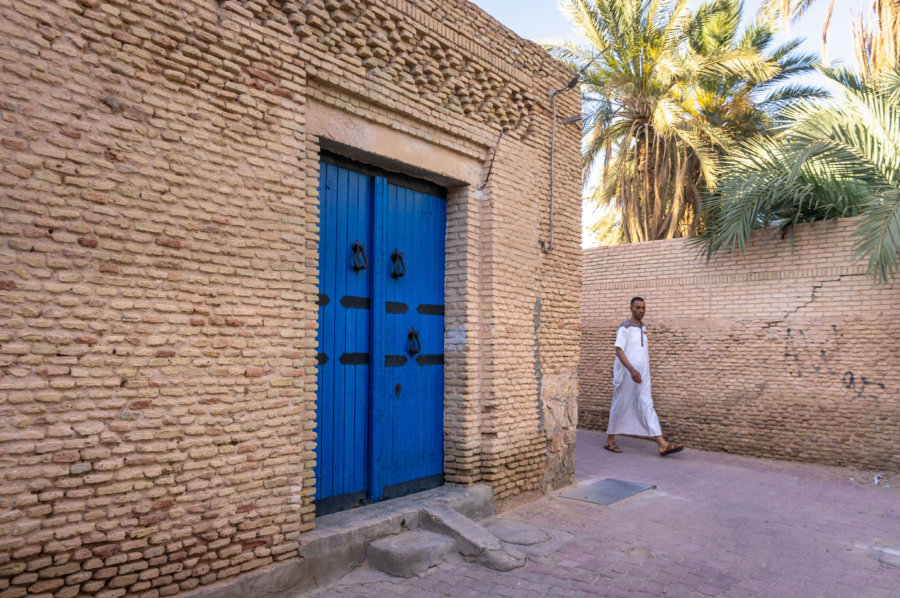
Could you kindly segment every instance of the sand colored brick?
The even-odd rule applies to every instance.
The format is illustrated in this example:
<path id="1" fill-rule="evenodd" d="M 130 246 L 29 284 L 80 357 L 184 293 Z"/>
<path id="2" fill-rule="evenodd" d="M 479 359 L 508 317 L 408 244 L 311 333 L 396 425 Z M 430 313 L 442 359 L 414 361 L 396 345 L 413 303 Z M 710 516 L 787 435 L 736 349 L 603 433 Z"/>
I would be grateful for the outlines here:
<path id="1" fill-rule="evenodd" d="M 563 87 L 573 74 L 464 0 L 268 1 L 58 0 L 46 3 L 0 1 L 0 549 L 0 596 L 170 596 L 295 556 L 298 537 L 314 527 L 318 215 L 318 156 L 322 149 L 439 184 L 448 189 L 445 368 L 445 474 L 450 483 L 490 482 L 499 498 L 552 489 L 572 480 L 581 284 L 579 127 L 557 123 L 553 253 L 542 253 L 538 239 L 550 239 L 550 91 Z M 566 92 L 556 99 L 562 118 L 580 112 L 578 93 Z"/>
<path id="2" fill-rule="evenodd" d="M 654 400 L 664 430 L 689 446 L 765 457 L 893 470 L 900 468 L 897 430 L 900 423 L 900 327 L 893 314 L 900 305 L 898 284 L 878 285 L 865 275 L 865 263 L 853 261 L 853 219 L 799 226 L 792 237 L 782 238 L 772 230 L 757 231 L 746 254 L 719 254 L 707 264 L 683 239 L 585 250 L 584 255 L 584 297 L 579 406 L 580 426 L 605 431 L 611 393 L 611 368 L 616 325 L 628 316 L 628 302 L 634 294 L 646 298 Z"/>

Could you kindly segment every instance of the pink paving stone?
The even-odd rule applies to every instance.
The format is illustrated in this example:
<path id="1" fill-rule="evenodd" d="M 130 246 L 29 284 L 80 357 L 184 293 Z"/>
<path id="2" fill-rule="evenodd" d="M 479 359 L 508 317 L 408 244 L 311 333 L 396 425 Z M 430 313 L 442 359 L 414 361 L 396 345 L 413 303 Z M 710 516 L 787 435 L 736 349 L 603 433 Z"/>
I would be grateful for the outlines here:
<path id="1" fill-rule="evenodd" d="M 883 565 L 873 559 L 873 546 L 900 545 L 900 488 L 884 489 L 848 480 L 854 473 L 838 468 L 760 459 L 689 449 L 663 460 L 655 455 L 653 443 L 625 437 L 616 438 L 625 453 L 617 455 L 602 450 L 604 435 L 580 430 L 576 450 L 576 479 L 580 484 L 609 477 L 658 487 L 605 507 L 558 497 L 558 492 L 503 513 L 500 517 L 572 533 L 573 539 L 557 551 L 529 561 L 525 568 L 502 574 L 456 558 L 428 572 L 423 579 L 374 581 L 372 575 L 352 573 L 338 584 L 307 595 L 316 598 L 338 596 L 378 597 L 391 595 L 452 597 L 483 596 L 566 596 L 660 596 L 695 596 L 764 597 L 817 596 L 840 598 L 874 598 L 890 596 L 900 587 L 900 568 Z"/>

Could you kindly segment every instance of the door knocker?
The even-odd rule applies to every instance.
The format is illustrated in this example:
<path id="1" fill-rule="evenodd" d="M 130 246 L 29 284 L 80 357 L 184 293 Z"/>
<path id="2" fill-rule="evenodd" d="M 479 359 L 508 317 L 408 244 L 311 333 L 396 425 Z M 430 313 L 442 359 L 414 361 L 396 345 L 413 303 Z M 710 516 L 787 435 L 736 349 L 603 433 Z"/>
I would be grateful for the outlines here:
<path id="1" fill-rule="evenodd" d="M 351 248 L 354 252 L 353 257 L 353 268 L 354 272 L 358 272 L 367 268 L 368 262 L 365 252 L 365 245 L 356 240 Z"/>
<path id="2" fill-rule="evenodd" d="M 391 260 L 393 263 L 393 268 L 392 277 L 396 279 L 405 275 L 406 270 L 402 252 L 395 248 L 391 256 Z"/>
<path id="3" fill-rule="evenodd" d="M 413 328 L 411 328 L 408 334 L 409 343 L 409 347 L 408 351 L 411 356 L 416 354 L 421 351 L 421 344 L 419 338 L 419 333 Z"/>

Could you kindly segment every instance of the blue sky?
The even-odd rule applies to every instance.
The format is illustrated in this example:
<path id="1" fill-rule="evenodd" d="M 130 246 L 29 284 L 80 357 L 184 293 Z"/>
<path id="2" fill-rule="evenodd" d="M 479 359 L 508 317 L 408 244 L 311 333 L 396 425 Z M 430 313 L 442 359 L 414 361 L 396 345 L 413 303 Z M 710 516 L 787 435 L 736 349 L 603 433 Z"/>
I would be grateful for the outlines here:
<path id="1" fill-rule="evenodd" d="M 557 0 L 471 0 L 477 5 L 522 37 L 535 41 L 551 43 L 576 38 L 576 33 L 558 6 Z M 850 22 L 852 14 L 859 10 L 859 2 L 855 0 L 837 0 L 829 33 L 829 58 L 833 60 L 841 59 L 849 65 L 853 63 L 852 40 Z M 819 0 L 802 19 L 791 25 L 789 37 L 807 38 L 804 47 L 808 51 L 820 53 L 822 26 L 828 0 Z M 751 16 L 756 14 L 761 0 L 745 0 L 745 15 Z M 699 0 L 694 0 L 692 4 L 699 4 Z"/>
<path id="2" fill-rule="evenodd" d="M 520 36 L 534 41 L 554 43 L 577 38 L 577 34 L 563 12 L 559 9 L 557 0 L 471 0 L 477 5 Z M 829 34 L 828 57 L 833 63 L 854 67 L 850 19 L 859 9 L 858 0 L 837 0 L 832 18 Z M 825 11 L 828 4 L 827 0 L 819 0 L 800 21 L 791 25 L 788 34 L 781 33 L 776 42 L 794 38 L 806 38 L 801 49 L 821 55 L 821 37 Z M 758 9 L 761 0 L 745 0 L 745 19 L 752 18 Z M 583 218 L 586 224 L 597 218 L 593 206 L 584 205 Z M 818 74 L 808 77 L 805 82 L 829 87 L 822 76 Z M 693 0 L 692 4 L 699 4 L 700 0 Z M 586 237 L 585 247 L 590 244 Z"/>

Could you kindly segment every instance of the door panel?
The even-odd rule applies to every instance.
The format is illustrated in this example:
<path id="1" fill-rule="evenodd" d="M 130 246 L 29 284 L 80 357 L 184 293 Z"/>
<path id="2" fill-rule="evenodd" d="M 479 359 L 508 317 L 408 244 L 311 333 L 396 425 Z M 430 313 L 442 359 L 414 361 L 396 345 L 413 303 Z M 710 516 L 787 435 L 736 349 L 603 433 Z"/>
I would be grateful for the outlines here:
<path id="1" fill-rule="evenodd" d="M 317 499 L 343 496 L 352 503 L 364 498 L 367 485 L 368 442 L 370 309 L 363 307 L 370 300 L 371 268 L 354 269 L 354 243 L 360 242 L 365 248 L 357 257 L 357 264 L 364 262 L 362 254 L 370 249 L 371 183 L 368 177 L 323 162 L 320 177 L 320 236 L 319 327 L 317 336 L 319 347 L 317 418 L 319 456 L 316 467 Z"/>
<path id="2" fill-rule="evenodd" d="M 379 258 L 377 278 L 383 277 L 383 307 L 374 315 L 376 328 L 383 330 L 384 361 L 378 362 L 385 367 L 374 385 L 376 397 L 373 421 L 373 458 L 372 491 L 380 498 L 385 492 L 390 496 L 432 485 L 443 473 L 443 306 L 445 201 L 440 198 L 386 183 L 382 188 L 376 186 L 376 223 L 383 214 L 383 235 L 376 239 Z M 411 331 L 417 332 L 418 351 L 411 353 Z"/>

